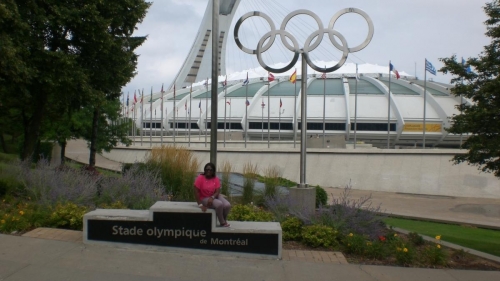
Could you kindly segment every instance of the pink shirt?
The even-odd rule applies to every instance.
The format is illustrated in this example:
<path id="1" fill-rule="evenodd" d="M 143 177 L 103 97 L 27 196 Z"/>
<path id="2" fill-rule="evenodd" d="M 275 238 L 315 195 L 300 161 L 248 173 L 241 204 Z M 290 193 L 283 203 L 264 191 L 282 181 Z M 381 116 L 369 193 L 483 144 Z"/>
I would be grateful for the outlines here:
<path id="1" fill-rule="evenodd" d="M 215 193 L 216 189 L 220 188 L 220 181 L 217 177 L 213 177 L 209 179 L 207 178 L 202 174 L 200 174 L 196 179 L 194 184 L 197 189 L 199 190 L 200 200 L 204 199 L 204 198 L 212 196 Z"/>

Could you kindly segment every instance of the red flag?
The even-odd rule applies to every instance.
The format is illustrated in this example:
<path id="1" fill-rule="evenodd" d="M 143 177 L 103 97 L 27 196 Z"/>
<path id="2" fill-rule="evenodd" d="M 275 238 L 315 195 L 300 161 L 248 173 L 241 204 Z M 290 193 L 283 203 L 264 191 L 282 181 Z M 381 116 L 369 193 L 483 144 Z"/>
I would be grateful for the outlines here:
<path id="1" fill-rule="evenodd" d="M 280 97 L 280 109 L 282 106 L 282 101 Z"/>
<path id="2" fill-rule="evenodd" d="M 227 104 L 231 105 L 231 102 L 230 101 L 226 101 Z"/>
<path id="3" fill-rule="evenodd" d="M 271 82 L 275 80 L 275 78 L 273 74 L 269 72 L 268 77 L 268 81 Z"/>

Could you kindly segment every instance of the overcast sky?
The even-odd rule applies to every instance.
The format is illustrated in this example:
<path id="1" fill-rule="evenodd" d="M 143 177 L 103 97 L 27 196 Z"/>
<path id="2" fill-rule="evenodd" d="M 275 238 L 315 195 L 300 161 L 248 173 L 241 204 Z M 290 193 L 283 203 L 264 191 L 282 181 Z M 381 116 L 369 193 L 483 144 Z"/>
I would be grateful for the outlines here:
<path id="1" fill-rule="evenodd" d="M 486 30 L 484 23 L 486 19 L 483 8 L 488 1 L 476 0 L 343 0 L 242 0 L 231 25 L 243 14 L 256 9 L 273 17 L 275 25 L 279 27 L 285 15 L 297 9 L 307 9 L 317 13 L 326 27 L 332 16 L 340 9 L 352 7 L 364 10 L 372 19 L 375 30 L 371 43 L 363 50 L 349 55 L 348 62 L 387 65 L 390 59 L 397 70 L 414 75 L 416 62 L 416 75 L 422 80 L 424 76 L 424 59 L 428 58 L 438 70 L 442 65 L 438 59 L 456 54 L 458 58 L 476 57 L 490 41 L 484 34 Z M 181 67 L 192 45 L 209 0 L 158 0 L 153 2 L 142 24 L 137 27 L 136 35 L 148 35 L 148 40 L 136 50 L 139 55 L 137 74 L 123 89 L 124 93 L 133 93 L 135 89 L 148 89 L 152 86 L 157 93 L 163 83 L 168 87 Z M 334 28 L 343 34 L 351 47 L 363 42 L 367 29 L 366 24 L 362 18 L 352 13 L 339 18 Z M 255 56 L 247 55 L 237 48 L 233 38 L 231 28 L 227 46 L 228 72 L 239 71 L 259 66 Z M 251 22 L 245 23 L 241 35 L 249 38 L 246 43 L 255 44 L 260 36 L 269 30 L 254 17 Z M 326 61 L 338 60 L 339 51 L 334 48 L 329 41 L 325 39 L 314 55 L 314 59 Z M 290 32 L 309 34 L 317 29 L 314 22 L 305 15 L 290 24 Z M 269 52 L 268 63 L 287 63 L 286 58 L 292 55 L 274 47 Z M 448 83 L 451 77 L 438 73 L 437 77 L 428 75 L 438 81 Z M 300 45 L 303 46 L 306 37 L 297 36 Z M 260 31 L 253 32 L 253 28 Z"/>

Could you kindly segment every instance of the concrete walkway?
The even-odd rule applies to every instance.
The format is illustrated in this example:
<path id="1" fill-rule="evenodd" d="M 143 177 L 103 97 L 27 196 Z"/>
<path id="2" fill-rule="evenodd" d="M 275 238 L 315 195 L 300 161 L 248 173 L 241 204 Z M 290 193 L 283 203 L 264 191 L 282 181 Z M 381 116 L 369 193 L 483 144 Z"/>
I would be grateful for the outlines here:
<path id="1" fill-rule="evenodd" d="M 79 242 L 68 242 L 7 235 L 0 235 L 0 279 L 5 281 L 24 280 L 54 281 L 61 280 L 118 280 L 122 281 L 133 280 L 236 280 L 240 281 L 253 280 L 356 280 L 360 281 L 391 280 L 405 280 L 409 281 L 432 280 L 448 281 L 467 280 L 500 280 L 500 272 L 493 271 L 444 270 L 362 265 L 340 264 L 301 260 L 264 260 L 245 258 L 216 256 L 159 251 L 155 249 L 143 249 L 143 250 L 101 246 L 85 245 Z"/>

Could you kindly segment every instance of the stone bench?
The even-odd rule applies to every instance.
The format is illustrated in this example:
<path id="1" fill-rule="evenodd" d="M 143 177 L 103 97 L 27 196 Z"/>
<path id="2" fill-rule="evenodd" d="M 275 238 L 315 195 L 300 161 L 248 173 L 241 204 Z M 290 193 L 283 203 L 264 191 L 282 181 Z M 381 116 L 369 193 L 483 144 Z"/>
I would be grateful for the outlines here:
<path id="1" fill-rule="evenodd" d="M 217 227 L 215 210 L 209 209 L 205 213 L 193 202 L 174 202 L 158 201 L 148 210 L 132 210 L 98 209 L 84 215 L 84 243 L 91 244 L 99 244 L 104 243 L 110 245 L 117 243 L 131 245 L 155 246 L 179 249 L 210 252 L 217 254 L 227 254 L 239 256 L 249 256 L 265 258 L 281 258 L 282 242 L 282 232 L 280 224 L 276 222 L 244 222 L 230 221 L 231 227 Z"/>

